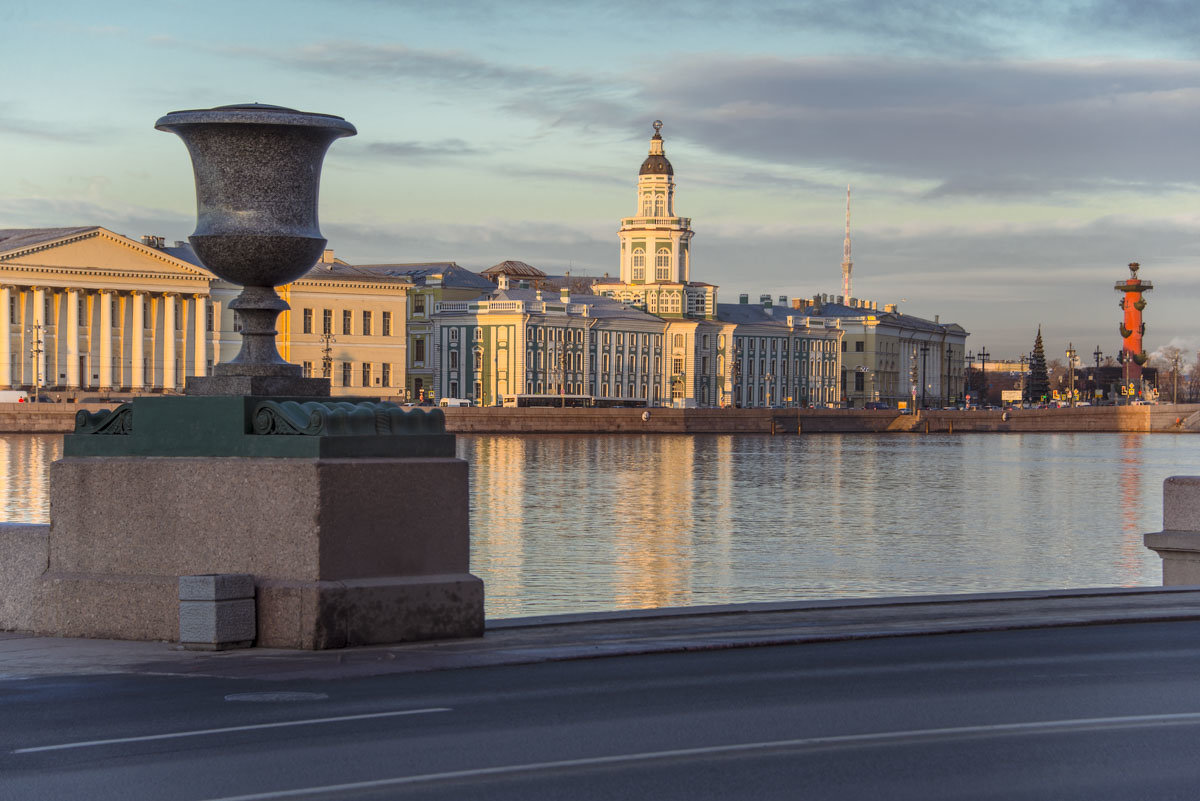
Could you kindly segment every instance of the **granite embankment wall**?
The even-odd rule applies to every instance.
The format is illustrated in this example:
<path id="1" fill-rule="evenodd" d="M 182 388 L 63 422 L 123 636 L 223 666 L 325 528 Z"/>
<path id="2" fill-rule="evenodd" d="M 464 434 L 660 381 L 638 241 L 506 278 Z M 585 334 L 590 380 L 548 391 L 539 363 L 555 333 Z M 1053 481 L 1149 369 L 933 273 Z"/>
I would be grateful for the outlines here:
<path id="1" fill-rule="evenodd" d="M 643 420 L 643 409 L 445 408 L 448 430 L 454 433 L 741 433 L 782 434 L 907 432 L 918 433 L 1129 432 L 1200 433 L 1200 404 L 1174 405 L 1123 407 L 1097 407 L 1003 411 L 925 411 L 918 415 L 901 415 L 892 410 L 762 409 L 649 409 L 649 420 Z M 65 433 L 73 430 L 75 413 L 80 409 L 114 408 L 115 404 L 0 404 L 0 433 Z"/>

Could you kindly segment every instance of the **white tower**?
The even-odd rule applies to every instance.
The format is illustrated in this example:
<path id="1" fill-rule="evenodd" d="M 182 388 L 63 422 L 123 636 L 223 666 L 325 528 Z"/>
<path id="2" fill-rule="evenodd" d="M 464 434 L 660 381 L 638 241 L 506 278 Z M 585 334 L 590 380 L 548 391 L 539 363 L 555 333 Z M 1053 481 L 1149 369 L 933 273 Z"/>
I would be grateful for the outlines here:
<path id="1" fill-rule="evenodd" d="M 689 243 L 693 233 L 690 228 L 690 218 L 675 217 L 673 168 L 665 156 L 661 134 L 662 121 L 656 120 L 653 125 L 655 132 L 650 141 L 649 154 L 640 167 L 637 190 L 637 216 L 622 219 L 619 234 L 621 253 L 621 282 L 626 284 L 687 283 L 690 279 L 690 264 Z"/>
<path id="2" fill-rule="evenodd" d="M 850 222 L 850 185 L 848 184 L 847 189 L 844 249 L 844 257 L 841 265 L 843 296 L 844 302 L 848 304 L 852 293 L 852 277 L 853 263 L 851 255 Z"/>

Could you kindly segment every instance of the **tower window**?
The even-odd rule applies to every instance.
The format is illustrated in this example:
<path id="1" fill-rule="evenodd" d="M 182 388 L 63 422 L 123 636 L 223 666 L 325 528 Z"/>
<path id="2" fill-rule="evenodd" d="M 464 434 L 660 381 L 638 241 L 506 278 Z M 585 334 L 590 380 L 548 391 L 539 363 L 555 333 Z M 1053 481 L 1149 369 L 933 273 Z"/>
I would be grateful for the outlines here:
<path id="1" fill-rule="evenodd" d="M 656 270 L 656 280 L 665 280 L 669 278 L 670 274 L 670 265 L 671 259 L 669 249 L 663 248 L 657 251 L 655 264 Z"/>
<path id="2" fill-rule="evenodd" d="M 665 201 L 663 195 L 656 195 L 654 203 L 654 217 L 665 217 Z"/>
<path id="3" fill-rule="evenodd" d="M 635 281 L 645 281 L 645 251 L 634 249 L 632 256 L 632 279 Z"/>

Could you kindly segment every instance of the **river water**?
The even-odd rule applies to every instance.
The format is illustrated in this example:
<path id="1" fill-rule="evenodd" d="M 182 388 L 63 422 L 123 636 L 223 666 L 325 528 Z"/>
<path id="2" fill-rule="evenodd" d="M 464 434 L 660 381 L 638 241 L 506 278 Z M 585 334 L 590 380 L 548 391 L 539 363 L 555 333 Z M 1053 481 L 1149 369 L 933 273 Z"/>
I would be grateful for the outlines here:
<path id="1" fill-rule="evenodd" d="M 1161 482 L 1170 475 L 1200 474 L 1200 439 L 1189 436 L 1136 434 L 850 435 L 793 436 L 723 435 L 564 435 L 510 436 L 459 435 L 459 455 L 472 463 L 472 571 L 486 582 L 488 617 L 752 601 L 1161 584 L 1160 558 L 1141 544 L 1142 533 L 1161 529 Z M 62 451 L 58 436 L 0 435 L 0 506 L 7 521 L 45 521 L 48 515 L 47 470 Z"/>

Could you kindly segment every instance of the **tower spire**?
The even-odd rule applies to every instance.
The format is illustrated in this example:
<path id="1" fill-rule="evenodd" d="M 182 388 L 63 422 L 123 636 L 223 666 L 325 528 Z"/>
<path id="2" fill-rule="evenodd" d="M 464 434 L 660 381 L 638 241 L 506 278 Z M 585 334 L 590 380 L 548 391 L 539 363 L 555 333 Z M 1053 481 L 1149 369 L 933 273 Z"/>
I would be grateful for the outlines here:
<path id="1" fill-rule="evenodd" d="M 851 253 L 850 224 L 850 207 L 851 189 L 849 183 L 847 187 L 844 250 L 844 257 L 841 265 L 843 281 L 843 296 L 844 302 L 848 303 L 851 296 L 852 289 L 851 276 L 853 268 L 853 263 Z"/>

